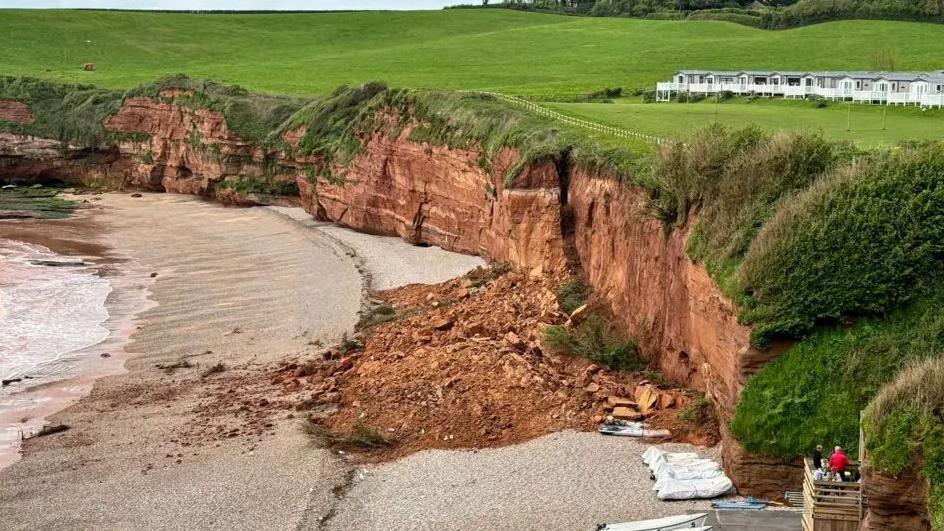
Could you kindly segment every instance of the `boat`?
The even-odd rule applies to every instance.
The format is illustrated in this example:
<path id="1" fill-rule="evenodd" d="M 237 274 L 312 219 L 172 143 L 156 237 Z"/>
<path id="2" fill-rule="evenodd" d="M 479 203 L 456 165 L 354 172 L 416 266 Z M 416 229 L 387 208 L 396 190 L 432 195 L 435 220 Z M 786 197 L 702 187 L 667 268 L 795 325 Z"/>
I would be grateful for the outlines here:
<path id="1" fill-rule="evenodd" d="M 706 531 L 711 529 L 711 526 L 705 527 L 704 522 L 707 517 L 707 513 L 694 513 L 692 514 L 680 515 L 656 519 L 631 522 L 609 524 L 605 523 L 598 525 L 597 531 L 671 531 L 684 530 L 691 531 L 695 530 Z"/>
<path id="2" fill-rule="evenodd" d="M 645 431 L 643 425 L 640 423 L 628 423 L 624 425 L 616 424 L 604 424 L 599 427 L 598 432 L 605 435 L 637 437 L 642 437 Z"/>
<path id="3" fill-rule="evenodd" d="M 744 500 L 732 502 L 716 502 L 712 504 L 712 508 L 719 510 L 764 510 L 768 504 L 768 501 L 756 499 L 752 497 L 749 497 Z"/>

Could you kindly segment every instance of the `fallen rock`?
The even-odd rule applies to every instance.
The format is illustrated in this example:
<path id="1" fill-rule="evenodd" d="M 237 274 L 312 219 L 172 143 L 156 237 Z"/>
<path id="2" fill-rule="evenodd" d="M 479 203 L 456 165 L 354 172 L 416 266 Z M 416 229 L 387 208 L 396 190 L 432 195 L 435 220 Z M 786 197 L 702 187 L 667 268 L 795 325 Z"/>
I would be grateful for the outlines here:
<path id="1" fill-rule="evenodd" d="M 617 419 L 624 420 L 636 421 L 641 420 L 646 416 L 641 413 L 626 407 L 617 407 L 613 409 L 612 416 Z"/>
<path id="2" fill-rule="evenodd" d="M 452 320 L 444 318 L 440 318 L 433 321 L 431 325 L 433 329 L 439 331 L 443 331 L 448 330 L 452 328 L 454 324 Z"/>
<path id="3" fill-rule="evenodd" d="M 572 325 L 578 325 L 586 319 L 589 314 L 589 304 L 583 304 L 577 308 L 570 314 L 569 319 Z"/>
<path id="4" fill-rule="evenodd" d="M 585 385 L 584 390 L 589 393 L 595 393 L 599 391 L 600 387 L 596 382 L 591 382 L 586 387 Z"/>
<path id="5" fill-rule="evenodd" d="M 607 397 L 607 402 L 609 406 L 616 407 L 638 408 L 637 403 L 627 398 L 611 395 Z"/>
<path id="6" fill-rule="evenodd" d="M 513 332 L 508 332 L 504 337 L 504 341 L 510 346 L 518 350 L 523 350 L 527 345 L 518 335 Z"/>

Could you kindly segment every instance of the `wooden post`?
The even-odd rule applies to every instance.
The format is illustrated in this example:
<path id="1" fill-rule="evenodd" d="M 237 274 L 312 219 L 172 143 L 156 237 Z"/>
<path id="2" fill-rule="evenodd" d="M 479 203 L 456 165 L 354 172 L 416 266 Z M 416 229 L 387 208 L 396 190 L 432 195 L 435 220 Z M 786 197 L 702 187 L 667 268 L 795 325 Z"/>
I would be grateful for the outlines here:
<path id="1" fill-rule="evenodd" d="M 860 485 L 861 485 L 862 467 L 864 466 L 866 457 L 865 448 L 865 440 L 864 436 L 863 423 L 865 415 L 865 410 L 860 410 L 859 435 L 859 452 L 858 450 L 859 463 Z M 860 526 L 864 516 L 863 511 L 863 496 L 861 486 L 860 488 L 858 494 L 858 515 Z"/>

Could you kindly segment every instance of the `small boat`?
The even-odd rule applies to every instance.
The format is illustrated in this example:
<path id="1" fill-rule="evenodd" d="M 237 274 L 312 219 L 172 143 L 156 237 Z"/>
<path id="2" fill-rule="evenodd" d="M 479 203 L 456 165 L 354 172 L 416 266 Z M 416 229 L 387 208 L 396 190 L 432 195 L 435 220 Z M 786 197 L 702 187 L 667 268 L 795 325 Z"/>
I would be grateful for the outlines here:
<path id="1" fill-rule="evenodd" d="M 711 526 L 705 527 L 704 522 L 707 517 L 707 513 L 693 513 L 656 519 L 631 522 L 609 524 L 605 523 L 598 525 L 597 531 L 669 531 L 686 530 L 691 531 L 695 530 L 706 531 L 711 529 Z"/>
<path id="2" fill-rule="evenodd" d="M 599 427 L 598 432 L 605 435 L 637 437 L 642 437 L 645 431 L 642 423 L 628 423 L 624 425 L 616 424 L 604 424 Z"/>
<path id="3" fill-rule="evenodd" d="M 768 504 L 768 501 L 756 499 L 752 497 L 745 498 L 745 500 L 733 502 L 716 502 L 712 504 L 712 508 L 719 510 L 764 510 Z"/>

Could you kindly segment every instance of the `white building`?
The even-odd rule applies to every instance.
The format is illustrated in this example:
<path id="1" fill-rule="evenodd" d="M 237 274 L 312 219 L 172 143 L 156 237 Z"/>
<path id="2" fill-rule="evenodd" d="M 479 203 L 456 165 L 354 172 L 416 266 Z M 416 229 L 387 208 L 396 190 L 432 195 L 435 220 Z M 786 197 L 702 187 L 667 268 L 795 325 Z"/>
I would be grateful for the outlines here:
<path id="1" fill-rule="evenodd" d="M 711 95 L 727 92 L 738 95 L 753 95 L 769 97 L 800 98 L 819 96 L 825 99 L 896 105 L 916 105 L 924 107 L 944 107 L 944 71 L 921 73 L 891 72 L 854 72 L 742 71 L 682 70 L 674 75 L 672 81 L 657 84 L 657 101 L 670 101 L 675 94 L 684 93 Z"/>

